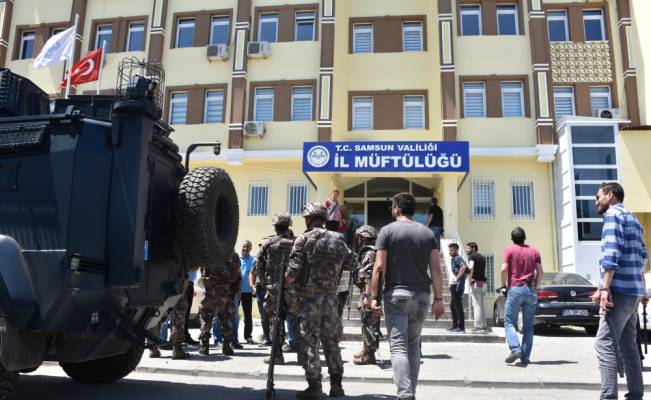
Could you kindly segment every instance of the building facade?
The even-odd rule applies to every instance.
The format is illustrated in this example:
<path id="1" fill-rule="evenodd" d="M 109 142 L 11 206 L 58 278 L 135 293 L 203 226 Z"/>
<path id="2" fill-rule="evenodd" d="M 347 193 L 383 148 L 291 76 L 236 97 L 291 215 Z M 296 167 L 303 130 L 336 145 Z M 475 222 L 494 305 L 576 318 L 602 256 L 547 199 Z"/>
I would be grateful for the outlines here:
<path id="1" fill-rule="evenodd" d="M 196 152 L 191 166 L 217 166 L 227 170 L 235 182 L 240 202 L 240 239 L 257 240 L 271 232 L 271 215 L 282 209 L 298 216 L 305 201 L 324 200 L 335 187 L 341 191 L 350 228 L 366 222 L 379 227 L 390 220 L 389 198 L 398 191 L 411 191 L 419 201 L 416 219 L 424 223 L 431 196 L 436 196 L 445 213 L 445 236 L 476 242 L 489 258 L 490 289 L 496 287 L 503 249 L 509 242 L 511 229 L 518 225 L 526 230 L 529 242 L 540 248 L 545 270 L 577 271 L 592 281 L 598 280 L 597 258 L 600 223 L 592 205 L 599 181 L 621 180 L 629 194 L 626 202 L 651 232 L 651 180 L 645 173 L 651 166 L 645 151 L 651 143 L 650 132 L 642 130 L 651 117 L 651 65 L 645 58 L 651 57 L 651 29 L 643 17 L 651 14 L 648 0 L 587 1 L 553 0 L 72 0 L 8 0 L 0 3 L 0 65 L 32 79 L 54 98 L 61 95 L 57 86 L 63 75 L 63 65 L 34 70 L 33 59 L 49 36 L 72 24 L 79 14 L 76 59 L 106 42 L 107 48 L 101 92 L 109 95 L 115 86 L 118 62 L 128 56 L 162 63 L 165 69 L 165 118 L 175 130 L 171 137 L 184 149 L 192 142 L 221 141 L 222 155 Z M 303 142 L 431 141 L 469 141 L 470 167 L 469 173 L 405 172 L 302 173 Z M 76 94 L 95 93 L 95 83 L 77 86 Z M 294 229 L 300 232 L 305 225 L 297 218 Z"/>

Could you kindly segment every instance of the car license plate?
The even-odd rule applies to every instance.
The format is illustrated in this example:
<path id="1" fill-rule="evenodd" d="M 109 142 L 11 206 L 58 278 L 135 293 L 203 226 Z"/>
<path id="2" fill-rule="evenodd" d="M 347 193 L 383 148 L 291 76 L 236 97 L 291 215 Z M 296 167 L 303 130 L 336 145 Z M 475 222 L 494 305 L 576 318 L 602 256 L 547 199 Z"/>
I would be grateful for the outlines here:
<path id="1" fill-rule="evenodd" d="M 583 316 L 587 317 L 589 315 L 589 311 L 588 310 L 580 309 L 565 309 L 564 311 L 563 309 L 561 314 L 563 317 L 568 316 Z"/>

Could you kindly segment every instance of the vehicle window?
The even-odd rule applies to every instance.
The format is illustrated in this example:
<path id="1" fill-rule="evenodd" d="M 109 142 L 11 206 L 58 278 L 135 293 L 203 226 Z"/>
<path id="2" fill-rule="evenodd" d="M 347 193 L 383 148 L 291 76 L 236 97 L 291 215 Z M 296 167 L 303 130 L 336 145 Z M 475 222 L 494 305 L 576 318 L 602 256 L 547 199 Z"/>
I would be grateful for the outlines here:
<path id="1" fill-rule="evenodd" d="M 592 285 L 589 281 L 579 275 L 571 273 L 548 273 L 543 276 L 542 285 Z"/>

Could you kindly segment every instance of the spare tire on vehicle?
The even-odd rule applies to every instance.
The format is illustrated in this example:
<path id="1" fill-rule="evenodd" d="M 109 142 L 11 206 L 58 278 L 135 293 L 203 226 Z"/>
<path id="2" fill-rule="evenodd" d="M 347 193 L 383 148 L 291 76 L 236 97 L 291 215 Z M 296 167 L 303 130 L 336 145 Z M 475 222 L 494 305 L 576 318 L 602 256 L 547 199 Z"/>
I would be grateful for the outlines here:
<path id="1" fill-rule="evenodd" d="M 184 264 L 189 267 L 224 268 L 225 259 L 233 250 L 237 239 L 239 223 L 239 209 L 237 196 L 234 185 L 229 176 L 224 170 L 216 168 L 197 168 L 188 172 L 182 182 L 175 205 L 174 215 L 175 221 L 175 234 L 183 259 Z"/>

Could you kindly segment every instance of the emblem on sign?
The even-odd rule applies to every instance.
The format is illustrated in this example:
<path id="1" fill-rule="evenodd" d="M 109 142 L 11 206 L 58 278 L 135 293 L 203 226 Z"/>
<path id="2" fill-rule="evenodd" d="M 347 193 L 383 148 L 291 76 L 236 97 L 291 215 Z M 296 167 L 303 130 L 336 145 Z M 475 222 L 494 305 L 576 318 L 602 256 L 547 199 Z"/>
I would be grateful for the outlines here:
<path id="1" fill-rule="evenodd" d="M 314 146 L 308 151 L 307 156 L 307 160 L 310 165 L 315 168 L 320 168 L 326 165 L 330 158 L 330 154 L 327 148 L 323 146 Z"/>
<path id="2" fill-rule="evenodd" d="M 571 296 L 574 297 L 576 296 L 576 292 L 572 290 L 570 293 Z"/>

